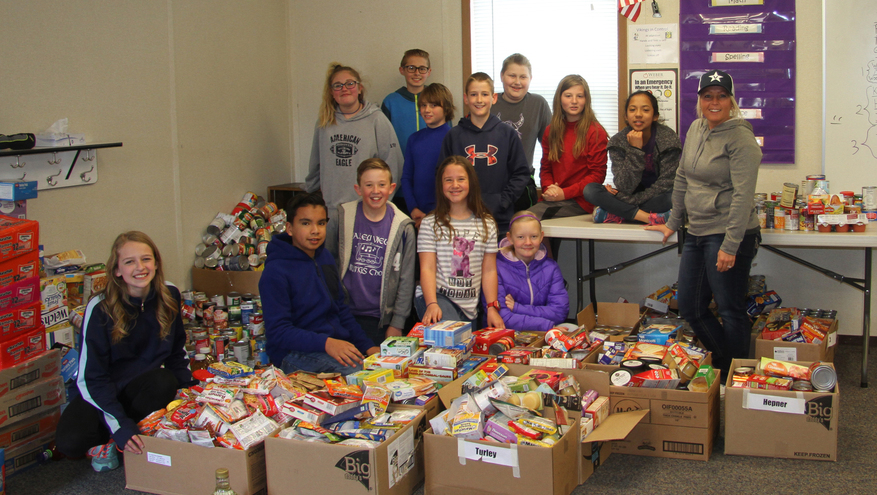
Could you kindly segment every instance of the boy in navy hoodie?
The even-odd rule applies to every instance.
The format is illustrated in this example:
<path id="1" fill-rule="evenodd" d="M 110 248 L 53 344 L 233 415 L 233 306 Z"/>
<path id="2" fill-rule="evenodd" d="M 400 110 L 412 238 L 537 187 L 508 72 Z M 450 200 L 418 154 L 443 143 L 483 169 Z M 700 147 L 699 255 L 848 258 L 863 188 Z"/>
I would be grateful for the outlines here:
<path id="1" fill-rule="evenodd" d="M 468 158 L 473 165 L 478 175 L 483 200 L 496 220 L 500 236 L 504 236 L 513 213 L 515 201 L 521 196 L 530 177 L 530 171 L 520 137 L 512 127 L 505 125 L 495 116 L 490 114 L 491 108 L 498 98 L 493 89 L 494 82 L 486 73 L 480 72 L 471 75 L 467 80 L 463 102 L 469 107 L 469 116 L 460 119 L 458 126 L 452 128 L 444 138 L 439 162 L 452 155 L 460 155 Z"/>
<path id="2" fill-rule="evenodd" d="M 336 372 L 346 374 L 362 369 L 362 357 L 380 352 L 379 348 L 368 338 L 354 318 L 345 302 L 345 295 L 333 257 L 323 246 L 328 219 L 326 206 L 321 196 L 313 193 L 296 195 L 286 208 L 288 218 L 286 233 L 273 236 L 268 246 L 266 263 L 259 285 L 263 308 L 268 354 L 272 363 L 280 366 L 285 373 L 300 370 L 312 372 Z"/>

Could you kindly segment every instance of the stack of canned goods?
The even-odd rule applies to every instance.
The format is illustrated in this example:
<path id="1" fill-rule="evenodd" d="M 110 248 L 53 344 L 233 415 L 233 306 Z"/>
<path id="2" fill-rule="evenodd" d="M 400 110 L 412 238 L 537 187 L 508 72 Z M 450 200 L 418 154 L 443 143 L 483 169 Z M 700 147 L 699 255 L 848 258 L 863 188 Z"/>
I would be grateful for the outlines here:
<path id="1" fill-rule="evenodd" d="M 830 193 L 830 184 L 824 175 L 808 175 L 799 185 L 789 182 L 784 184 L 782 191 L 755 194 L 755 207 L 761 229 L 796 231 L 817 231 L 816 219 L 818 215 L 833 213 L 844 214 L 866 214 L 869 221 L 877 221 L 877 186 L 863 186 L 861 195 L 851 191 L 843 191 L 833 196 Z"/>
<path id="2" fill-rule="evenodd" d="M 187 349 L 192 359 L 196 353 L 206 354 L 218 361 L 231 360 L 252 366 L 259 364 L 268 365 L 267 360 L 263 363 L 256 358 L 259 352 L 264 353 L 264 328 L 260 298 L 250 293 L 242 294 L 233 291 L 227 295 L 218 294 L 208 297 L 206 293 L 195 291 L 183 291 L 182 315 L 186 318 Z"/>
<path id="3" fill-rule="evenodd" d="M 773 360 L 768 370 L 747 366 L 735 368 L 733 372 L 732 383 L 733 387 L 762 389 L 767 390 L 792 390 L 802 392 L 832 392 L 837 384 L 837 376 L 835 368 L 829 363 L 821 362 L 814 362 L 808 366 L 800 365 Z M 781 370 L 778 374 L 776 370 Z"/>
<path id="4" fill-rule="evenodd" d="M 196 256 L 194 266 L 198 268 L 238 271 L 259 270 L 267 256 L 267 246 L 273 234 L 284 232 L 286 223 L 286 212 L 252 192 L 247 192 L 230 214 L 219 212 L 202 234 L 202 242 L 195 247 Z"/>

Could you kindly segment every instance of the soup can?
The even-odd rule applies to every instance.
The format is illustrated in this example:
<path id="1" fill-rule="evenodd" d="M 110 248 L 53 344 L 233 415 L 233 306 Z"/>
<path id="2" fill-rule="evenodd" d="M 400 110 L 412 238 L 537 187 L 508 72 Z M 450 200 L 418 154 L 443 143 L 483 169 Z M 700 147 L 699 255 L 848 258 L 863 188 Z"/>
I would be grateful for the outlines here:
<path id="1" fill-rule="evenodd" d="M 837 375 L 835 369 L 829 364 L 822 362 L 815 362 L 810 365 L 810 383 L 812 384 L 814 391 L 820 391 L 825 392 L 833 390 L 837 382 Z"/>
<path id="2" fill-rule="evenodd" d="M 786 218 L 785 209 L 780 206 L 774 207 L 774 215 L 773 228 L 776 230 L 784 230 Z"/>
<path id="3" fill-rule="evenodd" d="M 783 184 L 783 189 L 781 195 L 781 206 L 788 208 L 793 207 L 797 196 L 798 190 L 798 185 L 794 183 L 788 182 Z"/>

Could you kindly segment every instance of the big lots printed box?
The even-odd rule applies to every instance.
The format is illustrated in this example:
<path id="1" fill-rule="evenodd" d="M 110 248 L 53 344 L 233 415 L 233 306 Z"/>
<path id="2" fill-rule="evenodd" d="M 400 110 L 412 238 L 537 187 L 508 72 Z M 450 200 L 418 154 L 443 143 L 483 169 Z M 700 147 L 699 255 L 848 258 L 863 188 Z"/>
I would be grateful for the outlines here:
<path id="1" fill-rule="evenodd" d="M 618 326 L 632 329 L 631 334 L 636 334 L 640 325 L 641 317 L 638 304 L 629 303 L 618 303 L 598 302 L 596 309 L 592 303 L 577 314 L 577 325 L 584 325 L 591 331 L 596 325 L 609 326 Z M 615 336 L 611 336 L 607 339 L 613 341 L 622 341 L 625 335 L 619 335 Z"/>
<path id="2" fill-rule="evenodd" d="M 755 339 L 755 351 L 754 356 L 757 361 L 764 357 L 786 361 L 826 361 L 833 362 L 834 355 L 838 338 L 838 321 L 836 318 L 831 325 L 828 335 L 822 343 L 803 343 L 768 340 L 762 339 L 760 335 Z"/>
<path id="3" fill-rule="evenodd" d="M 268 494 L 373 493 L 380 495 L 409 495 L 424 478 L 424 464 L 422 434 L 426 421 L 426 416 L 423 412 L 374 450 L 342 445 L 305 442 L 274 437 L 265 439 L 265 454 L 267 466 L 267 480 Z"/>
<path id="4" fill-rule="evenodd" d="M 610 449 L 600 449 L 605 444 L 595 443 L 623 437 L 636 422 L 635 418 L 631 424 L 614 426 L 607 420 L 606 432 L 601 425 L 587 438 L 588 443 L 582 445 L 578 422 L 551 448 L 506 444 L 484 441 L 470 441 L 434 434 L 429 431 L 425 434 L 426 477 L 425 490 L 426 494 L 468 494 L 547 493 L 567 495 L 590 475 L 600 462 L 600 455 L 608 456 Z M 576 369 L 558 371 L 575 376 L 583 390 L 594 389 L 602 396 L 607 396 L 609 391 L 608 374 Z M 439 395 L 447 407 L 461 393 L 463 381 L 472 374 L 468 374 L 440 389 Z M 510 376 L 522 375 L 534 367 L 521 365 L 508 365 Z M 579 419 L 579 413 L 570 411 L 574 419 Z M 546 417 L 552 417 L 550 408 L 546 408 Z M 626 431 L 618 431 L 626 427 Z"/>
<path id="5" fill-rule="evenodd" d="M 185 495 L 200 493 L 210 493 L 215 486 L 215 471 L 219 468 L 228 468 L 231 489 L 240 495 L 264 494 L 266 488 L 265 445 L 261 443 L 246 450 L 231 449 L 219 447 L 209 448 L 189 443 L 162 439 L 141 435 L 144 446 L 144 453 L 140 455 L 125 453 L 124 463 L 125 467 L 126 488 L 151 493 Z"/>
<path id="6" fill-rule="evenodd" d="M 835 386 L 834 392 L 805 392 L 732 388 L 732 377 L 727 377 L 725 403 L 725 454 L 830 461 L 837 461 L 837 434 L 840 410 L 839 397 L 839 386 Z M 730 369 L 745 366 L 756 367 L 760 361 L 734 359 Z M 795 363 L 809 367 L 810 362 L 799 361 Z"/>
<path id="7" fill-rule="evenodd" d="M 192 267 L 192 286 L 194 290 L 205 292 L 209 297 L 218 294 L 226 295 L 231 292 L 237 292 L 241 294 L 250 293 L 256 295 L 260 294 L 258 286 L 262 271 L 221 271 L 206 269 L 201 269 Z"/>
<path id="8" fill-rule="evenodd" d="M 613 444 L 613 453 L 709 461 L 719 423 L 720 380 L 718 376 L 706 392 L 696 392 L 684 390 L 614 386 L 610 386 L 610 405 L 612 414 L 648 409 L 649 414 L 626 438 Z M 585 368 L 610 373 L 619 367 L 588 363 Z M 712 358 L 708 355 L 703 364 L 709 364 Z"/>

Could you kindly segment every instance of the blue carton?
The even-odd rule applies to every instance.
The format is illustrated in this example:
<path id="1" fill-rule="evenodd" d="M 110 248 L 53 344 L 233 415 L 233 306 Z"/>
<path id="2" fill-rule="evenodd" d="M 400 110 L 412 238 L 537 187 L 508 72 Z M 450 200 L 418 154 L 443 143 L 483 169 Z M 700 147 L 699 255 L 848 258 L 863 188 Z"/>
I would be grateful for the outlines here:
<path id="1" fill-rule="evenodd" d="M 37 181 L 0 181 L 0 200 L 9 201 L 16 201 L 37 198 Z"/>
<path id="2" fill-rule="evenodd" d="M 424 329 L 424 344 L 428 346 L 449 347 L 462 343 L 472 338 L 472 326 L 471 322 L 463 322 L 446 320 L 432 324 Z"/>
<path id="3" fill-rule="evenodd" d="M 652 324 L 643 329 L 641 329 L 638 334 L 638 342 L 662 345 L 667 345 L 668 338 L 675 338 L 676 334 L 682 330 L 682 325 L 658 324 Z"/>

